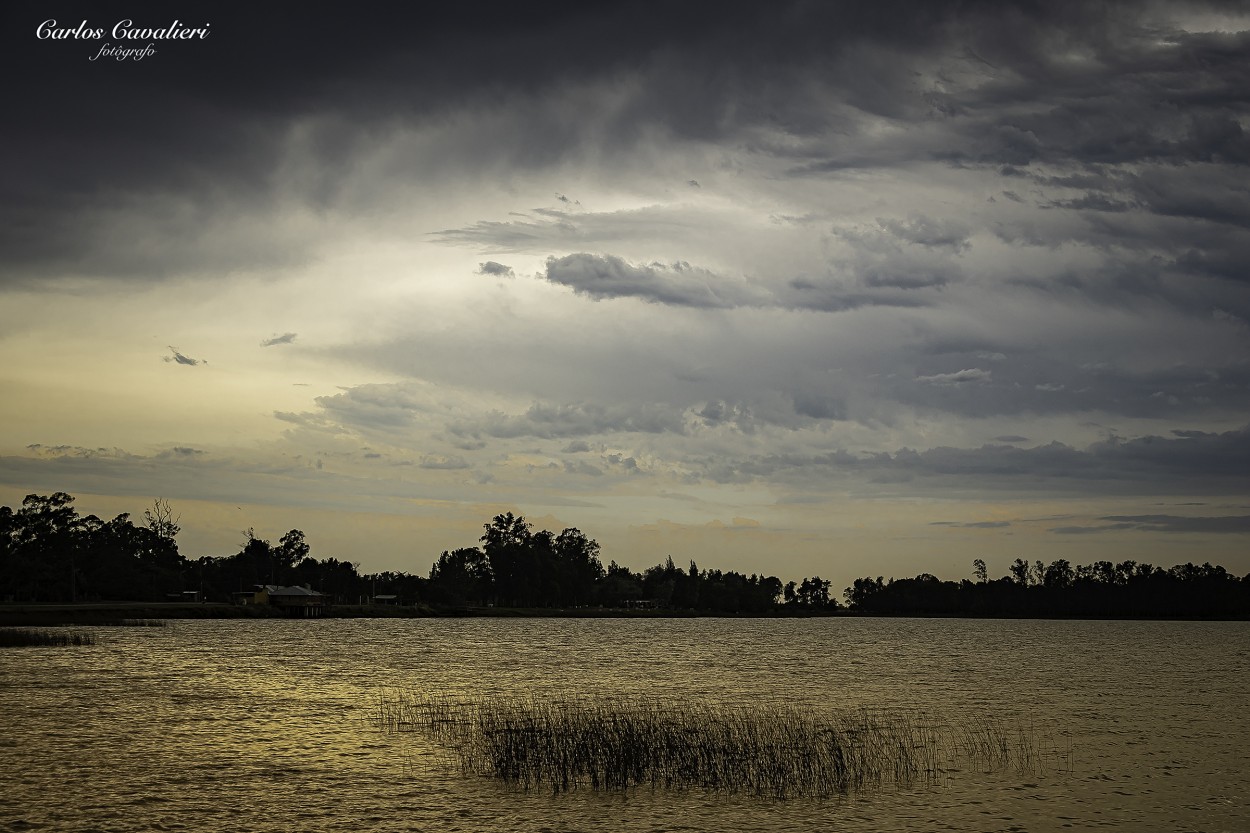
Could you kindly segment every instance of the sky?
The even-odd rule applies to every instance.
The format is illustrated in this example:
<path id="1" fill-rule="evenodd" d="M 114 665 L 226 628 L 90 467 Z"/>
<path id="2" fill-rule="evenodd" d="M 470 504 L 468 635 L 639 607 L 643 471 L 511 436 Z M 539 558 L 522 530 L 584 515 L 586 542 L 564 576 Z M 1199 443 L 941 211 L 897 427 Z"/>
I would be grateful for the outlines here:
<path id="1" fill-rule="evenodd" d="M 795 579 L 819 574 L 840 590 L 858 576 L 967 578 L 977 557 L 997 576 L 1014 560 L 1212 562 L 1250 573 L 1250 3 L 872 2 L 457 4 L 172 3 L 9 3 L 3 13 L 4 122 L 0 141 L 0 504 L 65 490 L 84 514 L 141 516 L 158 496 L 173 505 L 187 557 L 237 553 L 248 527 L 269 540 L 302 528 L 315 555 L 425 575 L 441 550 L 473 545 L 493 515 L 512 510 L 544 529 L 578 528 L 601 543 L 604 558 L 638 569 L 663 561 Z M 120 30 L 168 28 L 175 21 L 209 34 L 182 40 Z"/>

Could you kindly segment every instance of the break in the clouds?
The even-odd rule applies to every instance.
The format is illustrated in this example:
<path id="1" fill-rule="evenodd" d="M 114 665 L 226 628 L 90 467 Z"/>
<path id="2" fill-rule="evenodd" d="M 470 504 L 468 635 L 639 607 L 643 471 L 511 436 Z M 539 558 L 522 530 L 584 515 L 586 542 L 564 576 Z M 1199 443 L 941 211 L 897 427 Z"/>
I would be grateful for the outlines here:
<path id="1" fill-rule="evenodd" d="M 1246 416 L 1250 402 L 1250 15 L 1237 3 L 778 2 L 577 5 L 440 7 L 376 8 L 206 9 L 213 37 L 164 47 L 143 62 L 88 62 L 79 43 L 34 39 L 47 10 L 21 3 L 5 6 L 1 61 L 11 78 L 0 145 L 0 364 L 5 392 L 1 481 L 77 485 L 129 495 L 141 480 L 174 484 L 187 495 L 244 493 L 279 503 L 361 508 L 406 499 L 554 514 L 608 540 L 724 547 L 709 523 L 758 516 L 812 573 L 836 574 L 827 554 L 897 551 L 910 539 L 1011 536 L 1011 546 L 1044 546 L 990 503 L 1079 500 L 1081 515 L 1056 526 L 1099 533 L 1039 536 L 1071 546 L 1243 540 L 1233 509 L 1199 517 L 1179 499 L 1191 495 L 1247 502 Z M 968 506 L 966 512 L 896 513 L 874 526 L 871 506 L 942 499 Z M 150 9 L 106 3 L 56 13 L 66 19 L 145 18 Z M 151 361 L 174 328 L 193 356 L 169 346 L 164 361 L 199 371 L 176 374 Z M 129 449 L 122 455 L 45 452 L 53 449 Z M 159 479 L 163 465 L 197 476 Z M 668 530 L 659 543 L 633 530 Z M 643 564 L 649 551 L 613 554 Z M 265 492 L 266 470 L 285 487 Z"/>

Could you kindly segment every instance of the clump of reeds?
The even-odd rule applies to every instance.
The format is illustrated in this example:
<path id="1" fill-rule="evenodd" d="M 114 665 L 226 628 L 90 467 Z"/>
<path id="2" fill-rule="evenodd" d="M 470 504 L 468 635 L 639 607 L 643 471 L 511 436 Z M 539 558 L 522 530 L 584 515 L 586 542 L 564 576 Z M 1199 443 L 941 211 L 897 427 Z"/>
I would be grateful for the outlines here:
<path id="1" fill-rule="evenodd" d="M 871 786 L 936 779 L 946 770 L 962 763 L 990 768 L 1031 765 L 1036 759 L 1026 732 L 1011 733 L 988 723 L 958 727 L 926 721 L 918 714 L 869 710 L 817 714 L 808 709 L 784 705 L 717 705 L 641 699 L 503 698 L 464 701 L 399 693 L 379 697 L 373 719 L 387 731 L 424 731 L 442 743 L 466 773 L 489 775 L 523 788 L 621 790 L 637 786 L 721 791 L 777 798 L 832 795 Z"/>
<path id="2" fill-rule="evenodd" d="M 61 632 L 35 629 L 17 628 L 0 628 L 0 647 L 53 646 L 75 646 L 94 645 L 96 641 L 94 635 L 84 632 Z"/>

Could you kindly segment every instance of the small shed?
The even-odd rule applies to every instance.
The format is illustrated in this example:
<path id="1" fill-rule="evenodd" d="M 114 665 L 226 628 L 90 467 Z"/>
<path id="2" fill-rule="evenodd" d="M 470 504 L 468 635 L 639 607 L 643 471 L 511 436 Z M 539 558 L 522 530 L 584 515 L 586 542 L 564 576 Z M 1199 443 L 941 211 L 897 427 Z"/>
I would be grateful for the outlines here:
<path id="1" fill-rule="evenodd" d="M 305 618 L 324 616 L 330 605 L 330 597 L 309 587 L 269 585 L 260 585 L 250 598 L 242 600 L 244 604 L 263 604 L 278 608 L 289 616 Z"/>

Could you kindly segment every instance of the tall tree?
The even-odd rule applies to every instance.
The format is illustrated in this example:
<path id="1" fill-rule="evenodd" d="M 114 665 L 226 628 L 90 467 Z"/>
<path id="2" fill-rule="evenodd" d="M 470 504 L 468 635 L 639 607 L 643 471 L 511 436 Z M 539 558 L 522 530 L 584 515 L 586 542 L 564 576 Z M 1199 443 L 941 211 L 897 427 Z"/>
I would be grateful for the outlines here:
<path id="1" fill-rule="evenodd" d="M 494 579 L 495 591 L 501 604 L 511 606 L 530 606 L 533 602 L 533 589 L 536 578 L 533 574 L 532 541 L 531 525 L 521 516 L 509 512 L 495 516 L 492 522 L 484 525 L 484 533 L 480 539 Z"/>
<path id="2" fill-rule="evenodd" d="M 82 544 L 83 522 L 73 507 L 74 497 L 64 492 L 57 492 L 50 496 L 27 494 L 17 515 L 17 548 L 25 564 L 21 580 L 24 593 L 28 598 L 51 601 L 78 601 L 78 587 L 77 550 Z"/>
<path id="3" fill-rule="evenodd" d="M 484 553 L 477 548 L 461 548 L 450 552 L 444 551 L 432 568 L 429 576 L 430 590 L 437 602 L 457 605 L 469 603 L 484 604 L 491 596 L 492 580 L 490 566 Z"/>
<path id="4" fill-rule="evenodd" d="M 272 549 L 272 554 L 276 561 L 278 571 L 281 577 L 285 580 L 293 567 L 309 555 L 310 549 L 301 530 L 292 529 L 281 537 L 278 545 Z"/>
<path id="5" fill-rule="evenodd" d="M 604 569 L 599 557 L 600 545 L 576 528 L 566 528 L 554 540 L 554 549 L 560 577 L 561 597 L 559 604 L 566 606 L 587 605 L 592 599 L 596 583 L 604 577 Z"/>

